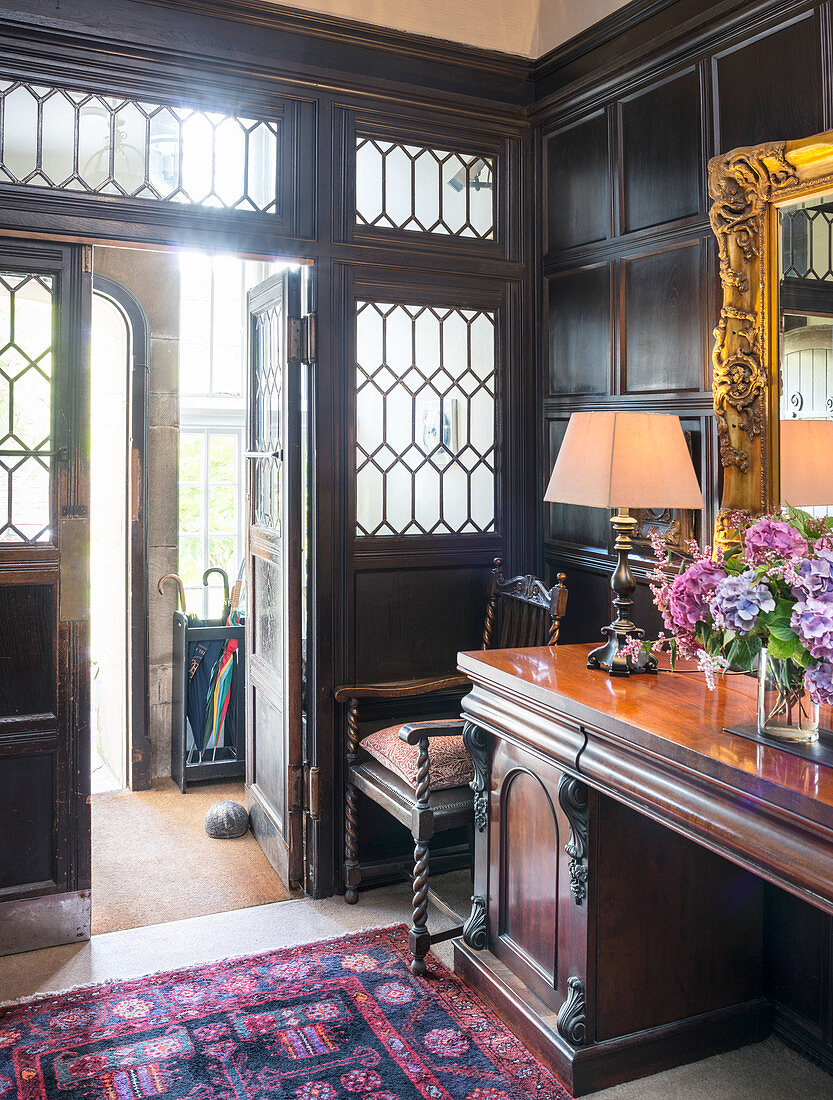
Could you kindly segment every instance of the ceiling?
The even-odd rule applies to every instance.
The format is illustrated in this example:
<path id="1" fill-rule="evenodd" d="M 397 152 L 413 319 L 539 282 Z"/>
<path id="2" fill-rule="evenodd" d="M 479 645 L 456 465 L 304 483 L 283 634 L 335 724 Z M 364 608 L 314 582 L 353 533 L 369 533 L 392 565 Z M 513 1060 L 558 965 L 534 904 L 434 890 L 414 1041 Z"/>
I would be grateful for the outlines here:
<path id="1" fill-rule="evenodd" d="M 625 5 L 624 0 L 418 0 L 306 0 L 296 3 L 291 0 L 280 0 L 280 6 L 356 20 L 376 25 L 532 58 L 539 57 Z"/>

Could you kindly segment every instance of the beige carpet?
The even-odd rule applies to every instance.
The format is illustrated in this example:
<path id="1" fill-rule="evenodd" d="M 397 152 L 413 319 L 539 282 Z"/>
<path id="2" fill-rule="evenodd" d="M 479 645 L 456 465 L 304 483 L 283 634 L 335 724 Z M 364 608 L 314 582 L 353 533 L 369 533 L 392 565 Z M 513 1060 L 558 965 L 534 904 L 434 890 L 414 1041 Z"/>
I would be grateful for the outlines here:
<path id="1" fill-rule="evenodd" d="M 213 803 L 227 798 L 244 803 L 243 782 L 193 784 L 183 796 L 171 780 L 158 780 L 149 792 L 118 791 L 92 796 L 92 933 L 97 934 L 234 910 L 284 900 L 298 894 L 285 890 L 251 833 L 235 840 L 211 840 L 204 832 L 205 813 Z"/>

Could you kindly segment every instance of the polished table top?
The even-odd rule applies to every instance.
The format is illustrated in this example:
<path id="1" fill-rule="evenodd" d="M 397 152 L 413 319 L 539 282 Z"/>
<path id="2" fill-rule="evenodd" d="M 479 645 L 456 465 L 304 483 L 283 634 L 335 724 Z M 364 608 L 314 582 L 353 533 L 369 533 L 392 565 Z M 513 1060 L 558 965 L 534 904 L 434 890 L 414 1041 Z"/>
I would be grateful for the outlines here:
<path id="1" fill-rule="evenodd" d="M 586 669 L 587 644 L 460 653 L 459 668 L 475 685 L 463 702 L 465 715 L 489 728 L 490 723 L 541 749 L 600 790 L 608 792 L 776 881 L 797 885 L 795 890 L 833 912 L 833 768 L 725 731 L 725 727 L 755 723 L 757 683 L 750 677 L 732 676 L 719 680 L 713 692 L 708 690 L 702 674 L 664 671 L 621 678 Z M 833 714 L 822 711 L 822 725 L 833 726 Z"/>

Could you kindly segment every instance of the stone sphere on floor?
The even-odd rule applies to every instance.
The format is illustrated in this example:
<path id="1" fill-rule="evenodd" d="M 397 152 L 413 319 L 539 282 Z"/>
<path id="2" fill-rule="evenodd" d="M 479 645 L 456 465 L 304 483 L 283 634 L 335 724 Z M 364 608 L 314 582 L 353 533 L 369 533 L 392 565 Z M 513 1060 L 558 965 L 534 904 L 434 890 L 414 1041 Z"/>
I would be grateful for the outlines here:
<path id="1" fill-rule="evenodd" d="M 208 810 L 205 820 L 205 830 L 209 837 L 216 839 L 233 839 L 243 836 L 249 829 L 249 814 L 243 805 L 231 800 L 224 800 L 215 804 Z"/>

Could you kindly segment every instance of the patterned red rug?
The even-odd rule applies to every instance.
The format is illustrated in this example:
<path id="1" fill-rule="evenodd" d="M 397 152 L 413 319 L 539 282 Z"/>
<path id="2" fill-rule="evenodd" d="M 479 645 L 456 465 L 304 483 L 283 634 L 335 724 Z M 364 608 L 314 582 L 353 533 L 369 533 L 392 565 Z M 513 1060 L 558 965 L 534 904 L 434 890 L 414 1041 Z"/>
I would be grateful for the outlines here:
<path id="1" fill-rule="evenodd" d="M 429 955 L 430 975 L 423 979 L 410 975 L 406 930 L 400 926 L 160 975 L 75 991 L 0 1009 L 0 1098 L 18 1100 L 139 1100 L 153 1096 L 173 1100 L 533 1100 L 571 1100 L 568 1093 L 461 981 Z"/>

